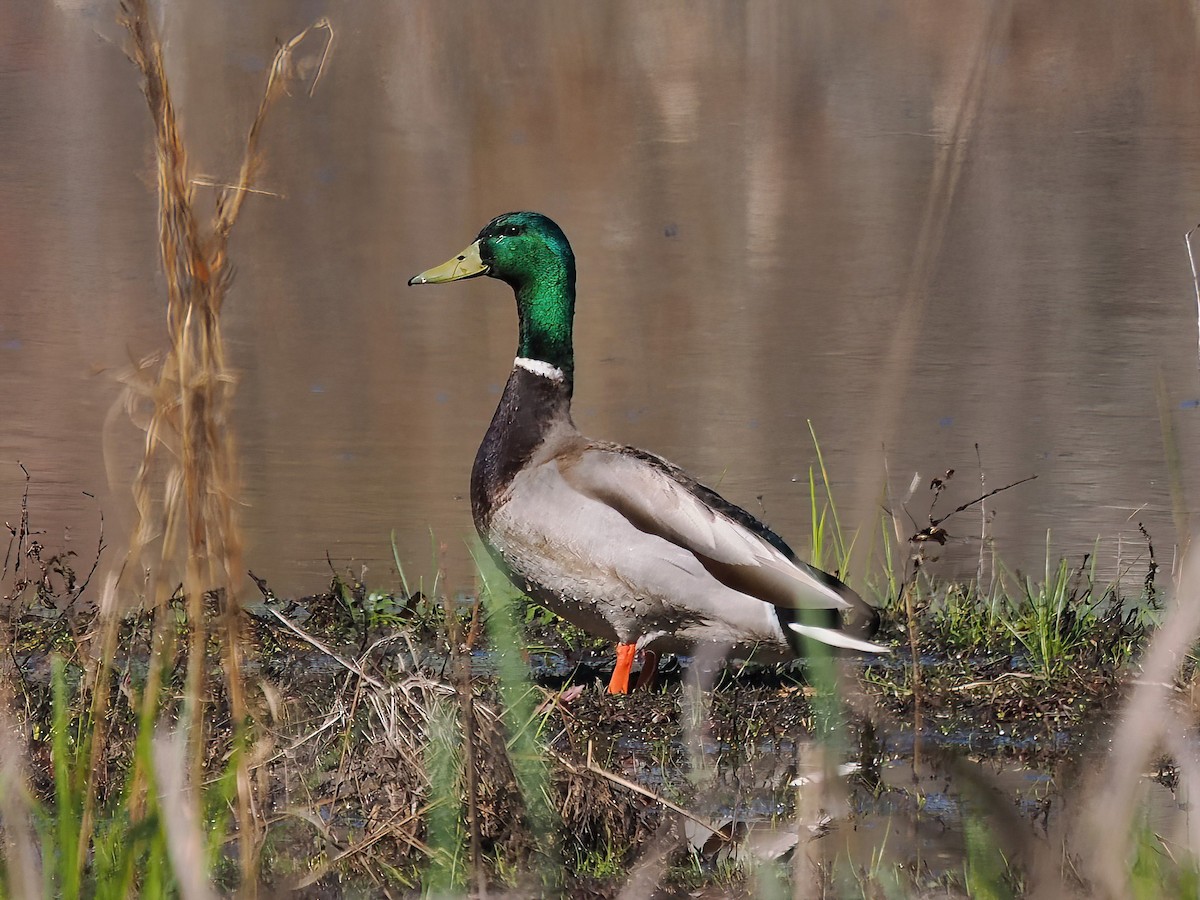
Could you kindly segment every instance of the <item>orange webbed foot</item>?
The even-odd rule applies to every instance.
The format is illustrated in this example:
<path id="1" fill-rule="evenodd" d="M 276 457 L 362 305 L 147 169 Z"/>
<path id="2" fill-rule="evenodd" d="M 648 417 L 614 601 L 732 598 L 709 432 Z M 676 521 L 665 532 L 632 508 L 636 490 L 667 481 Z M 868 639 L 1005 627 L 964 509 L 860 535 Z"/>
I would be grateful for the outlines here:
<path id="1" fill-rule="evenodd" d="M 618 643 L 617 648 L 617 660 L 608 687 L 608 694 L 624 694 L 629 692 L 629 683 L 632 667 L 636 653 L 636 644 L 630 643 Z"/>

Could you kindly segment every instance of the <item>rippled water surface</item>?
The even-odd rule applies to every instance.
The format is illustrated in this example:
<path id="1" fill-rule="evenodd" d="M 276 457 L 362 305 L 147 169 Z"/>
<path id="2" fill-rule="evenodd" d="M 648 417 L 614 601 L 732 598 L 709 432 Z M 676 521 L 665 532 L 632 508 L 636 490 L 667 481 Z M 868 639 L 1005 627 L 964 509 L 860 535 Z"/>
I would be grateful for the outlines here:
<path id="1" fill-rule="evenodd" d="M 237 275 L 227 305 L 227 333 L 238 376 L 237 423 L 249 565 L 281 592 L 315 591 L 327 577 L 326 561 L 369 565 L 368 580 L 392 584 L 390 531 L 412 577 L 433 572 L 439 542 L 450 582 L 470 586 L 468 472 L 517 345 L 510 292 L 492 280 L 409 290 L 406 278 L 460 250 L 493 214 L 528 207 L 554 216 L 572 240 L 579 263 L 577 422 L 588 433 L 649 448 L 682 464 L 806 549 L 813 423 L 846 527 L 875 533 L 885 496 L 955 468 L 944 511 L 989 488 L 1036 473 L 1039 479 L 988 501 L 997 551 L 1013 566 L 1041 567 L 1048 528 L 1055 553 L 1097 551 L 1108 572 L 1137 558 L 1143 521 L 1167 560 L 1194 504 L 1198 407 L 1196 299 L 1182 234 L 1200 218 L 1200 74 L 1195 7 L 1187 3 L 1081 2 L 991 4 L 832 2 L 672 3 L 278 2 L 163 4 L 169 70 L 196 174 L 211 182 L 232 181 L 275 45 L 323 14 L 335 25 L 333 52 L 311 99 L 300 81 L 272 113 L 264 141 L 265 167 L 230 246 Z M 93 555 L 101 509 L 109 543 L 119 545 L 132 518 L 128 487 L 140 455 L 140 433 L 116 405 L 123 368 L 164 345 L 164 284 L 157 252 L 151 124 L 110 3 L 0 4 L 0 509 L 0 518 L 17 516 L 25 464 L 33 475 L 29 509 L 47 544 Z M 977 511 L 952 519 L 941 571 L 973 571 L 982 524 Z M 918 523 L 929 510 L 924 483 L 908 506 Z M 297 77 L 311 80 L 318 52 L 302 52 Z M 1168 466 L 1164 422 L 1180 450 L 1180 465 Z"/>

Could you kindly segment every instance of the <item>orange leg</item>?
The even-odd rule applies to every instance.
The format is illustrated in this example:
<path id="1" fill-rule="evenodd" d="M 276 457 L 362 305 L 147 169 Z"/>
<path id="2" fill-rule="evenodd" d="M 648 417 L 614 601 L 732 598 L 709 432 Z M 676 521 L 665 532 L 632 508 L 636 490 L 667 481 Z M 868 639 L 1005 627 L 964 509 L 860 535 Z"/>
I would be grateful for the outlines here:
<path id="1" fill-rule="evenodd" d="M 659 653 L 648 650 L 643 650 L 643 667 L 633 690 L 648 689 L 654 686 L 658 667 Z"/>
<path id="2" fill-rule="evenodd" d="M 608 688 L 608 694 L 623 694 L 628 693 L 632 666 L 636 653 L 636 644 L 630 643 L 618 643 L 617 648 L 617 659 Z"/>

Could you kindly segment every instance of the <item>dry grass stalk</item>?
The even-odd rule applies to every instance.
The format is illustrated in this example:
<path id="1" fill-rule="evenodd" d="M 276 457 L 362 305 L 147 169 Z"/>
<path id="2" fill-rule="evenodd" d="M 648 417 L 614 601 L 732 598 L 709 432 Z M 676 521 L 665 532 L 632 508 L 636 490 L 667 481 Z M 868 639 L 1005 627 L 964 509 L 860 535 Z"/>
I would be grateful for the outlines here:
<path id="1" fill-rule="evenodd" d="M 334 660 L 341 666 L 357 676 L 364 682 L 380 690 L 386 690 L 386 686 L 383 682 L 367 673 L 356 663 L 346 659 L 329 647 L 322 641 L 302 629 L 289 619 L 275 609 L 267 610 L 290 631 L 322 653 Z"/>
<path id="2" fill-rule="evenodd" d="M 1185 245 L 1187 250 L 1194 285 L 1197 307 L 1198 337 L 1198 367 L 1200 367 L 1200 277 L 1197 273 L 1197 269 L 1194 255 L 1191 244 L 1191 236 L 1200 225 L 1198 225 L 1188 230 L 1184 236 Z"/>
<path id="3" fill-rule="evenodd" d="M 1162 626 L 1154 633 L 1143 660 L 1141 677 L 1132 684 L 1111 742 L 1111 748 L 1088 793 L 1092 799 L 1081 818 L 1079 848 L 1086 872 L 1090 876 L 1099 897 L 1127 897 L 1133 825 L 1143 785 L 1142 774 L 1156 753 L 1168 749 L 1171 723 L 1194 719 L 1194 712 L 1186 708 L 1173 689 L 1180 666 L 1200 636 L 1200 559 L 1193 550 L 1184 561 L 1173 604 L 1169 606 Z M 1199 786 L 1192 785 L 1180 792 L 1187 797 Z M 1191 771 L 1190 765 L 1181 768 L 1181 782 Z"/>
<path id="4" fill-rule="evenodd" d="M 153 748 L 153 761 L 164 825 L 168 838 L 166 845 L 179 886 L 180 896 L 186 900 L 213 900 L 217 897 L 206 871 L 205 844 L 195 792 L 187 786 L 186 738 L 181 732 L 170 734 L 155 734 Z"/>
<path id="5" fill-rule="evenodd" d="M 1165 378 L 1159 369 L 1156 379 L 1156 392 L 1172 498 L 1172 507 L 1179 544 L 1186 552 L 1177 579 L 1174 601 L 1167 608 L 1163 623 L 1153 635 L 1143 657 L 1140 678 L 1132 682 L 1104 764 L 1096 771 L 1089 795 L 1093 798 L 1080 818 L 1080 856 L 1100 896 L 1119 897 L 1128 894 L 1132 831 L 1143 786 L 1142 774 L 1157 752 L 1170 751 L 1176 756 L 1180 773 L 1180 795 L 1191 797 L 1200 786 L 1192 743 L 1179 730 L 1182 721 L 1194 728 L 1197 716 L 1195 705 L 1186 703 L 1174 690 L 1182 665 L 1200 638 L 1200 552 L 1194 548 L 1183 482 L 1181 456 L 1175 440 Z M 1200 287 L 1191 242 L 1192 228 L 1184 236 L 1200 314 Z M 1191 846 L 1192 852 L 1200 858 L 1200 846 Z"/>
<path id="6" fill-rule="evenodd" d="M 203 226 L 197 213 L 186 153 L 169 89 L 161 42 L 152 25 L 147 0 L 130 0 L 122 5 L 123 23 L 131 35 L 130 57 L 143 75 L 143 89 L 154 126 L 159 210 L 159 239 L 167 290 L 168 348 L 160 360 L 144 362 L 140 373 L 141 398 L 152 403 L 141 463 L 132 489 L 139 519 L 120 573 L 106 584 L 102 609 L 105 618 L 93 684 L 92 782 L 87 793 L 77 863 L 81 869 L 86 861 L 96 794 L 94 781 L 102 767 L 110 675 L 122 603 L 121 578 L 146 576 L 149 582 L 132 586 L 133 595 L 149 596 L 159 610 L 179 583 L 187 599 L 190 632 L 184 723 L 190 745 L 191 786 L 201 783 L 208 631 L 204 613 L 205 595 L 215 591 L 221 605 L 219 623 L 225 680 L 235 741 L 245 743 L 247 720 L 241 665 L 241 620 L 239 597 L 243 575 L 242 540 L 237 516 L 238 472 L 230 422 L 235 379 L 227 367 L 220 316 L 230 278 L 226 252 L 228 239 L 259 166 L 258 144 L 268 108 L 281 95 L 292 50 L 313 28 L 306 29 L 277 51 L 257 115 L 248 134 L 238 184 L 219 193 L 211 220 Z M 256 830 L 249 773 L 243 753 L 237 774 L 239 847 L 244 890 L 253 892 L 256 879 Z M 159 614 L 155 642 L 156 660 L 172 660 L 174 635 L 169 616 Z M 145 704 L 159 703 L 160 667 L 152 665 L 143 696 Z M 142 563 L 147 549 L 157 539 L 159 553 L 152 565 Z M 136 388 L 126 400 L 130 408 L 138 400 Z M 330 27 L 324 20 L 311 27 Z"/>
<path id="7" fill-rule="evenodd" d="M 418 870 L 446 847 L 429 841 L 428 830 L 433 804 L 447 802 L 444 788 L 439 790 L 427 765 L 430 736 L 445 728 L 447 714 L 456 720 L 455 736 L 461 736 L 464 770 L 458 782 L 467 837 L 476 846 L 481 865 L 474 872 L 473 886 L 479 895 L 486 884 L 488 858 L 524 859 L 548 840 L 528 817 L 517 812 L 526 802 L 519 787 L 510 732 L 512 723 L 499 700 L 480 696 L 479 684 L 467 663 L 480 618 L 473 616 L 471 624 L 458 618 L 447 622 L 452 653 L 444 678 L 418 666 L 396 680 L 373 677 L 373 665 L 381 661 L 369 649 L 356 659 L 333 653 L 324 642 L 309 635 L 300 638 L 346 670 L 334 695 L 321 697 L 313 708 L 304 702 L 303 733 L 291 739 L 280 733 L 279 750 L 266 763 L 291 786 L 272 778 L 276 803 L 288 796 L 285 817 L 308 823 L 324 845 L 308 872 L 286 885 L 294 890 L 318 884 L 336 864 L 385 885 L 387 866 Z M 639 833 L 645 820 L 644 797 L 693 819 L 717 833 L 723 826 L 689 813 L 666 798 L 582 758 L 584 743 L 570 756 L 545 747 L 554 801 L 566 824 L 589 846 L 603 846 Z M 313 806 L 290 795 L 308 791 L 286 776 L 292 770 L 311 782 L 313 769 L 331 761 L 349 744 L 350 750 L 325 781 L 330 787 Z M 344 838 L 346 816 L 363 824 L 351 842 Z M 525 872 L 525 888 L 539 883 L 534 872 Z M 286 632 L 302 636 L 303 630 L 289 623 Z M 320 711 L 315 722 L 306 713 Z"/>
<path id="8" fill-rule="evenodd" d="M 3 849 L 0 858 L 8 869 L 9 885 L 13 897 L 36 897 L 42 893 L 42 875 L 37 842 L 32 823 L 32 810 L 29 801 L 29 789 L 24 764 L 27 757 L 23 732 L 11 718 L 10 679 L 0 677 L 0 825 L 0 845 Z"/>

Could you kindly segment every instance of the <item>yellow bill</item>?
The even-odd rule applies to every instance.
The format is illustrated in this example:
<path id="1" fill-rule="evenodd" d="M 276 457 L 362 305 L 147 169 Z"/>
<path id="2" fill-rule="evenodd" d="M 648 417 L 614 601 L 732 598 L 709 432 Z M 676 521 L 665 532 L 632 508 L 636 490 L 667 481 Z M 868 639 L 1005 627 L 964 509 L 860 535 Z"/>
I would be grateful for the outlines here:
<path id="1" fill-rule="evenodd" d="M 477 240 L 455 257 L 440 265 L 425 271 L 411 278 L 408 283 L 409 285 L 450 282 L 479 276 L 487 273 L 488 267 L 481 259 Z"/>

